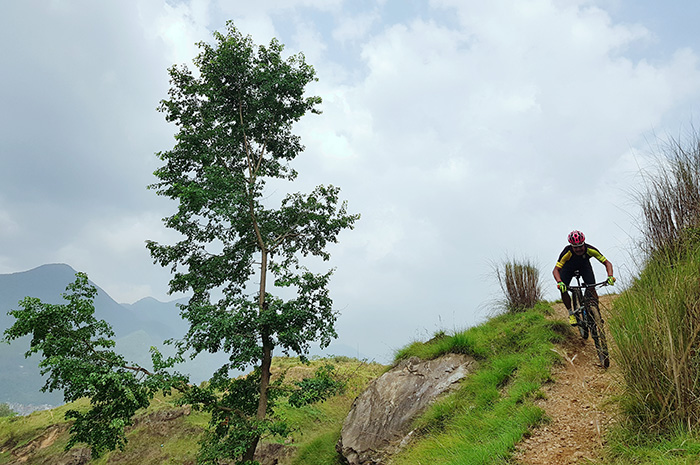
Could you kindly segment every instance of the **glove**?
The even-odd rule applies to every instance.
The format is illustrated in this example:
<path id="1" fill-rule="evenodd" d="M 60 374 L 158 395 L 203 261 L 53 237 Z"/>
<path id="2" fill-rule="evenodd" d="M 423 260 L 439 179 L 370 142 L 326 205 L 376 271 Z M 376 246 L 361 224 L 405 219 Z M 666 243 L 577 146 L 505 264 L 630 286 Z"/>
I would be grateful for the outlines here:
<path id="1" fill-rule="evenodd" d="M 607 280 L 607 284 L 613 286 L 616 280 L 613 276 L 612 276 L 608 276 Z"/>
<path id="2" fill-rule="evenodd" d="M 558 281 L 557 286 L 561 293 L 565 293 L 567 291 L 567 287 L 565 283 L 561 282 L 559 282 Z"/>

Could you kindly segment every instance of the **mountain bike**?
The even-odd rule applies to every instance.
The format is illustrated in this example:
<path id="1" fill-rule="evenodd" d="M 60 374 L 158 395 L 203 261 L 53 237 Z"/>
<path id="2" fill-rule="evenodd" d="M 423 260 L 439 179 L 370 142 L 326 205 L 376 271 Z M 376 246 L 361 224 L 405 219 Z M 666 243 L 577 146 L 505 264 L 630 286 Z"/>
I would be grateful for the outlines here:
<path id="1" fill-rule="evenodd" d="M 572 307 L 580 334 L 583 339 L 587 339 L 590 334 L 594 341 L 600 363 L 605 368 L 609 367 L 609 358 L 607 341 L 603 326 L 604 322 L 601 315 L 599 307 L 598 299 L 591 295 L 587 290 L 607 285 L 606 281 L 594 284 L 581 283 L 581 277 L 578 271 L 574 275 L 577 281 L 577 286 L 568 286 L 572 294 Z"/>

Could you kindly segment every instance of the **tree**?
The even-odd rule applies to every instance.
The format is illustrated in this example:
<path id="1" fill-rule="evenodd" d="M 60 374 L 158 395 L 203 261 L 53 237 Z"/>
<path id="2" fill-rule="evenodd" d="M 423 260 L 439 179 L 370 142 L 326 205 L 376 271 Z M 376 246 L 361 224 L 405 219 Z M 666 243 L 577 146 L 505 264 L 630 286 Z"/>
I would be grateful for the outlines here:
<path id="1" fill-rule="evenodd" d="M 3 417 L 11 417 L 17 415 L 17 413 L 13 411 L 11 407 L 6 403 L 0 403 L 0 418 Z"/>
<path id="2" fill-rule="evenodd" d="M 316 79 L 314 70 L 299 53 L 283 60 L 283 46 L 274 38 L 267 47 L 254 45 L 250 37 L 244 37 L 229 21 L 226 34 L 214 33 L 215 44 L 200 43 L 201 52 L 194 61 L 199 72 L 196 76 L 186 66 L 170 68 L 170 96 L 158 108 L 179 128 L 174 148 L 157 154 L 165 164 L 154 173 L 159 181 L 151 187 L 162 195 L 178 201 L 178 210 L 163 222 L 182 235 L 181 241 L 169 246 L 149 241 L 147 245 L 155 262 L 172 269 L 171 292 L 190 291 L 193 297 L 181 309 L 181 315 L 191 323 L 188 333 L 176 343 L 181 355 L 225 351 L 230 361 L 221 367 L 206 386 L 189 389 L 187 401 L 213 414 L 201 461 L 214 462 L 218 456 L 238 457 L 250 462 L 261 435 L 280 431 L 280 425 L 267 419 L 276 393 L 270 382 L 272 356 L 275 349 L 307 356 L 311 342 L 318 341 L 323 348 L 335 337 L 335 315 L 327 286 L 333 270 L 314 274 L 299 261 L 310 255 L 329 260 L 328 244 L 336 241 L 341 230 L 352 228 L 359 215 L 348 214 L 345 201 L 340 203 L 337 186 L 319 186 L 309 194 L 289 193 L 275 209 L 265 197 L 266 183 L 273 179 L 293 181 L 298 173 L 288 164 L 304 150 L 299 137 L 292 133 L 293 124 L 307 113 L 319 113 L 320 97 L 304 97 L 305 86 Z M 229 379 L 230 370 L 255 367 L 252 375 L 242 379 Z"/>
<path id="3" fill-rule="evenodd" d="M 308 112 L 318 113 L 319 97 L 304 97 L 305 86 L 315 79 L 315 73 L 300 54 L 282 59 L 283 46 L 273 39 L 268 47 L 257 47 L 228 22 L 227 34 L 215 33 L 215 46 L 200 42 L 201 52 L 194 62 L 199 71 L 197 77 L 185 67 L 171 67 L 169 99 L 163 100 L 159 108 L 179 128 L 174 149 L 157 154 L 165 164 L 154 173 L 159 181 L 151 187 L 159 194 L 178 201 L 178 210 L 163 222 L 183 236 L 173 246 L 146 241 L 155 262 L 172 269 L 171 292 L 191 291 L 190 302 L 181 306 L 181 315 L 191 323 L 187 334 L 175 343 L 179 355 L 166 359 L 152 347 L 152 371 L 128 362 L 114 351 L 114 334 L 108 322 L 94 319 L 94 298 L 97 291 L 80 272 L 63 297 L 68 303 L 54 306 L 29 297 L 20 302 L 20 309 L 11 311 L 17 322 L 3 334 L 9 340 L 32 335 L 28 356 L 40 352 L 42 374 L 49 375 L 43 390 L 63 389 L 66 403 L 87 396 L 92 404 L 86 412 L 69 411 L 66 416 L 74 420 L 69 447 L 79 442 L 89 444 L 93 455 L 125 446 L 125 431 L 137 410 L 148 406 L 156 392 L 182 391 L 182 402 L 211 413 L 211 420 L 198 458 L 201 463 L 217 464 L 221 458 L 232 458 L 241 463 L 252 463 L 257 444 L 264 434 L 286 434 L 286 425 L 269 418 L 276 397 L 291 392 L 270 383 L 273 350 L 306 356 L 314 340 L 324 347 L 335 337 L 335 314 L 328 288 L 332 270 L 316 274 L 302 265 L 301 259 L 312 255 L 328 261 L 327 244 L 337 242 L 340 231 L 352 228 L 359 215 L 349 214 L 335 186 L 318 186 L 310 194 L 290 193 L 273 209 L 264 195 L 268 180 L 294 180 L 297 174 L 288 164 L 304 150 L 298 137 L 292 133 L 292 125 Z M 169 371 L 186 355 L 225 351 L 230 359 L 200 386 L 190 385 L 186 377 Z M 329 368 L 298 388 L 311 387 L 314 391 L 294 398 L 299 405 L 322 398 L 339 388 Z M 254 368 L 248 376 L 231 379 L 230 370 Z"/>
<path id="4" fill-rule="evenodd" d="M 65 402 L 72 402 L 84 397 L 90 398 L 90 409 L 85 412 L 70 410 L 66 413 L 66 418 L 75 420 L 70 428 L 71 436 L 67 449 L 80 442 L 90 445 L 93 456 L 99 456 L 102 452 L 125 447 L 125 428 L 132 424 L 132 418 L 136 411 L 147 406 L 157 391 L 162 390 L 168 393 L 173 386 L 185 387 L 185 378 L 178 375 L 171 375 L 166 370 L 174 365 L 176 358 L 165 360 L 153 349 L 153 372 L 129 363 L 123 357 L 112 350 L 115 345 L 113 332 L 109 324 L 94 317 L 95 309 L 93 303 L 98 290 L 89 283 L 85 273 L 77 273 L 75 282 L 69 285 L 63 297 L 67 304 L 48 304 L 29 296 L 19 303 L 21 309 L 8 312 L 17 319 L 12 326 L 3 332 L 8 342 L 31 334 L 30 348 L 24 355 L 41 354 L 42 359 L 39 365 L 42 375 L 48 375 L 42 391 L 63 389 Z"/>

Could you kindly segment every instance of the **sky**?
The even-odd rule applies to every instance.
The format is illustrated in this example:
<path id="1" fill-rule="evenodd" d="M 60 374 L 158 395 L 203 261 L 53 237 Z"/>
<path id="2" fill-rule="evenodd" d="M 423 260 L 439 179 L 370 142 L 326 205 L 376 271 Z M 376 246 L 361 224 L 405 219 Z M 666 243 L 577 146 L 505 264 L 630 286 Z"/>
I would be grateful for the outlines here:
<path id="1" fill-rule="evenodd" d="M 643 188 L 643 171 L 653 169 L 660 142 L 688 135 L 700 106 L 700 36 L 694 32 L 700 4 L 692 1 L 586 0 L 260 0 L 252 3 L 214 0 L 27 0 L 0 2 L 0 274 L 23 271 L 48 263 L 66 263 L 84 273 L 119 302 L 131 303 L 149 295 L 165 302 L 180 296 L 168 294 L 169 271 L 153 264 L 144 241 L 173 242 L 177 237 L 161 223 L 177 206 L 147 189 L 160 162 L 155 153 L 173 148 L 175 129 L 156 109 L 169 90 L 167 69 L 174 64 L 189 64 L 199 51 L 195 43 L 212 40 L 212 31 L 223 31 L 228 19 L 260 45 L 279 38 L 288 54 L 303 53 L 319 77 L 306 91 L 323 99 L 321 115 L 307 115 L 294 127 L 307 149 L 293 164 L 301 176 L 288 190 L 307 192 L 320 183 L 338 185 L 351 213 L 361 213 L 361 220 L 330 249 L 335 274 L 330 289 L 339 314 L 337 349 L 385 363 L 408 342 L 474 326 L 495 313 L 501 295 L 493 269 L 508 260 L 531 262 L 539 268 L 547 299 L 558 297 L 551 271 L 571 229 L 579 229 L 613 263 L 620 288 L 631 281 L 637 269 L 640 214 L 634 195 Z M 598 277 L 604 276 L 604 266 L 593 263 Z"/>

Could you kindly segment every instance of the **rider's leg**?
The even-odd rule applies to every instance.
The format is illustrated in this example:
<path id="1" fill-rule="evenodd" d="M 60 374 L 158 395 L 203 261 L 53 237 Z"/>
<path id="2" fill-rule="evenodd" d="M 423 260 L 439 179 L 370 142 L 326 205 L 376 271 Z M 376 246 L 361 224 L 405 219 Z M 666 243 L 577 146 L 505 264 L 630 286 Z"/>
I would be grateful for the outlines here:
<path id="1" fill-rule="evenodd" d="M 562 301 L 569 312 L 569 314 L 572 310 L 572 303 L 571 298 L 568 292 L 562 292 L 561 295 Z"/>
<path id="2" fill-rule="evenodd" d="M 562 292 L 561 295 L 562 300 L 568 312 L 569 316 L 569 323 L 574 327 L 577 323 L 577 322 L 572 310 L 572 301 L 571 297 L 568 292 Z M 560 271 L 560 276 L 563 283 L 568 287 L 574 275 L 574 270 L 568 262 Z"/>
<path id="3" fill-rule="evenodd" d="M 584 282 L 589 285 L 593 285 L 596 282 L 594 273 L 589 262 L 588 266 L 581 268 L 580 272 Z M 584 297 L 587 302 L 598 302 L 598 295 L 595 288 L 592 287 L 585 290 Z"/>

